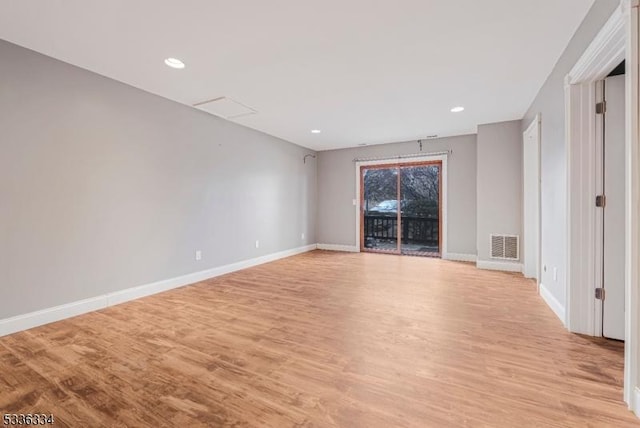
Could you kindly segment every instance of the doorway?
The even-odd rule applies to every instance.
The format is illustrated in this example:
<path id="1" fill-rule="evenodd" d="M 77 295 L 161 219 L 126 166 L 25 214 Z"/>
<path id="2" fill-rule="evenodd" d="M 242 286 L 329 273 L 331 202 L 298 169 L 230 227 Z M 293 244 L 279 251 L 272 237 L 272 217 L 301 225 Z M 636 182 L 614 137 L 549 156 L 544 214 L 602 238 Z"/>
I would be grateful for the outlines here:
<path id="1" fill-rule="evenodd" d="M 600 218 L 607 213 L 600 207 L 596 207 L 596 195 L 603 195 L 604 189 L 598 187 L 602 181 L 603 163 L 597 152 L 602 150 L 598 140 L 603 134 L 598 126 L 596 111 L 598 102 L 597 82 L 605 79 L 614 67 L 626 60 L 625 88 L 624 159 L 625 182 L 624 293 L 624 399 L 636 412 L 640 412 L 640 377 L 638 327 L 640 270 L 637 263 L 640 258 L 640 185 L 639 117 L 639 76 L 638 72 L 639 44 L 639 13 L 633 2 L 621 2 L 570 71 L 565 77 L 565 119 L 567 206 L 566 267 L 566 325 L 571 332 L 603 337 L 603 316 L 606 311 L 600 297 L 608 298 L 605 284 L 604 294 L 597 292 L 603 281 L 603 235 L 604 221 Z"/>
<path id="2" fill-rule="evenodd" d="M 433 257 L 440 257 L 442 252 L 442 177 L 443 169 L 441 161 L 416 162 L 360 166 L 360 251 Z"/>

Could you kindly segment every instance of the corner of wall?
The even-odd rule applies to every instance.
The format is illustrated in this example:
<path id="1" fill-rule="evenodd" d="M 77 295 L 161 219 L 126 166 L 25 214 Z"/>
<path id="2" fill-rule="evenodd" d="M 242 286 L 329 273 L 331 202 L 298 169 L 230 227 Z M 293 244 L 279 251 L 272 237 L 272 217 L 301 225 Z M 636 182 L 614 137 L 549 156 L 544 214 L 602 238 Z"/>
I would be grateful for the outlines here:
<path id="1" fill-rule="evenodd" d="M 565 306 L 560 303 L 553 294 L 544 284 L 540 283 L 539 288 L 539 293 L 542 298 L 555 314 L 561 321 L 563 325 L 566 325 L 566 313 Z"/>

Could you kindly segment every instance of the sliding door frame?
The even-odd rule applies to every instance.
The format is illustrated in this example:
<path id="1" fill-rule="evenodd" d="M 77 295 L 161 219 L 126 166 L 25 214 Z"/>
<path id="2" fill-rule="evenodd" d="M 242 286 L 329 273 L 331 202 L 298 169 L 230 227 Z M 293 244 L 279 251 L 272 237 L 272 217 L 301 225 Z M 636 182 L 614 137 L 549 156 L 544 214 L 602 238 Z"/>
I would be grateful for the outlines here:
<path id="1" fill-rule="evenodd" d="M 355 213 L 355 221 L 356 225 L 355 230 L 356 237 L 355 241 L 358 252 L 364 252 L 364 233 L 363 229 L 364 225 L 363 217 L 364 213 L 362 204 L 364 188 L 362 170 L 367 169 L 405 167 L 440 164 L 439 203 L 440 207 L 439 226 L 440 257 L 444 259 L 447 258 L 447 243 L 448 239 L 447 218 L 447 154 L 431 155 L 418 155 L 414 157 L 403 157 L 396 160 L 392 158 L 388 159 L 364 161 L 355 162 L 356 196 L 354 200 L 356 208 Z M 400 254 L 400 246 L 398 252 L 393 253 L 385 252 L 389 254 Z M 398 216 L 401 216 L 401 210 L 398 210 Z M 401 235 L 399 235 L 398 242 L 401 242 Z M 398 221 L 398 227 L 400 228 L 400 221 Z M 400 172 L 397 179 L 400 180 Z M 402 233 L 399 229 L 398 233 Z M 386 253 L 381 251 L 378 253 Z"/>

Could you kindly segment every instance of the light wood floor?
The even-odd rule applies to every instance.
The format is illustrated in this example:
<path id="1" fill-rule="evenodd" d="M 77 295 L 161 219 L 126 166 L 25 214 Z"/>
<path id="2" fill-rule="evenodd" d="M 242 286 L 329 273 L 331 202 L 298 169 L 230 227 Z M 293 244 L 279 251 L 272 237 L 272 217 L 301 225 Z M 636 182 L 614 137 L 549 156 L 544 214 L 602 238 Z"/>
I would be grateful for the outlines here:
<path id="1" fill-rule="evenodd" d="M 313 427 L 623 427 L 640 425 L 622 402 L 623 344 L 569 334 L 536 294 L 532 283 L 518 275 L 477 270 L 473 265 L 431 259 L 372 254 L 350 254 L 315 251 L 0 339 L 0 412 L 54 413 L 57 426 L 92 427 L 108 426 L 155 427 L 234 426 Z"/>

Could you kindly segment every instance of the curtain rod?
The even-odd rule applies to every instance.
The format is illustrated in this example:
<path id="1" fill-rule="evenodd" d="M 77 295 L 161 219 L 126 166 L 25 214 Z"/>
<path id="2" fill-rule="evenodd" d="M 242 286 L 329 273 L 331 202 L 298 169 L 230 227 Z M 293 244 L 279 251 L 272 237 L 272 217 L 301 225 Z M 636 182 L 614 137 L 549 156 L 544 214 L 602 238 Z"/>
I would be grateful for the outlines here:
<path id="1" fill-rule="evenodd" d="M 441 155 L 448 155 L 453 153 L 453 150 L 445 150 L 447 151 L 433 152 L 423 152 L 415 154 L 399 155 L 395 156 L 381 157 L 359 158 L 354 158 L 353 162 L 371 161 L 386 160 L 395 160 L 408 158 L 421 157 L 425 157 Z"/>

